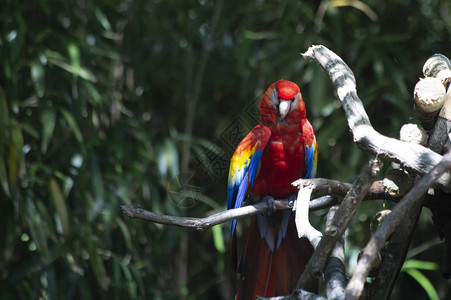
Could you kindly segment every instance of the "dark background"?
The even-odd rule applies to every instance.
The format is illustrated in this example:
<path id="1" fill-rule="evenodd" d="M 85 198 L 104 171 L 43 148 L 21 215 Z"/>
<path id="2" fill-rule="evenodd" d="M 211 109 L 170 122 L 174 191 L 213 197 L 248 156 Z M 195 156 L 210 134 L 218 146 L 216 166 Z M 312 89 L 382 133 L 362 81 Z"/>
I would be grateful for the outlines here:
<path id="1" fill-rule="evenodd" d="M 265 89 L 281 77 L 299 83 L 309 116 L 317 134 L 319 153 L 318 176 L 352 183 L 370 156 L 354 146 L 345 117 L 328 78 L 320 67 L 299 56 L 312 44 L 323 44 L 341 56 L 355 73 L 359 93 L 375 129 L 388 136 L 397 137 L 402 123 L 418 123 L 412 112 L 413 87 L 422 73 L 422 65 L 434 52 L 451 56 L 451 2 L 444 0 L 290 1 L 177 1 L 165 0 L 143 1 L 121 0 L 24 1 L 4 0 L 0 5 L 0 299 L 231 299 L 235 288 L 235 276 L 230 267 L 228 253 L 229 223 L 204 232 L 153 224 L 123 216 L 119 205 L 134 204 L 161 214 L 202 217 L 225 209 L 228 162 L 236 144 L 259 121 L 256 105 Z M 424 209 L 408 256 L 409 264 L 401 274 L 393 294 L 394 299 L 428 299 L 437 295 L 442 299 L 450 295 L 450 284 L 440 277 L 441 247 L 428 210 Z M 368 240 L 369 222 L 376 212 L 393 204 L 382 201 L 363 203 L 347 232 L 348 271 L 352 272 L 358 252 Z M 320 228 L 325 211 L 312 213 L 315 224 Z M 387 161 L 384 171 L 392 167 Z"/>

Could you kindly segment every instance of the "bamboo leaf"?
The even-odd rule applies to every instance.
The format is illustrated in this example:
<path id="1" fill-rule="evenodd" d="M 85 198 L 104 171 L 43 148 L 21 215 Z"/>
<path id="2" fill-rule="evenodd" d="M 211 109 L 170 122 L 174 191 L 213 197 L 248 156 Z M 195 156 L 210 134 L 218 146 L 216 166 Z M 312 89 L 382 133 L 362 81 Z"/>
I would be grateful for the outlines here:
<path id="1" fill-rule="evenodd" d="M 10 197 L 10 192 L 8 180 L 8 176 L 6 170 L 5 161 L 4 159 L 0 159 L 0 179 L 3 190 L 8 197 Z"/>
<path id="2" fill-rule="evenodd" d="M 410 259 L 408 260 L 406 260 L 402 268 L 402 271 L 409 269 L 414 269 L 431 270 L 433 271 L 438 270 L 439 266 L 438 264 L 434 262 L 425 261 Z"/>
<path id="3" fill-rule="evenodd" d="M 15 188 L 17 184 L 19 173 L 20 164 L 22 155 L 22 150 L 24 145 L 22 133 L 19 126 L 16 122 L 10 122 L 11 134 L 12 141 L 9 148 L 8 168 L 9 172 L 9 182 L 11 188 Z"/>
<path id="4" fill-rule="evenodd" d="M 431 300 L 438 300 L 440 299 L 438 294 L 435 288 L 429 279 L 419 271 L 416 269 L 406 269 L 405 271 L 411 276 L 421 285 L 428 295 Z"/>
<path id="5" fill-rule="evenodd" d="M 106 290 L 109 284 L 109 280 L 107 274 L 102 258 L 97 251 L 97 247 L 96 243 L 92 239 L 92 237 L 88 237 L 87 241 L 88 245 L 87 249 L 89 254 L 89 260 L 97 281 L 102 289 Z"/>
<path id="6" fill-rule="evenodd" d="M 107 31 L 111 31 L 111 27 L 110 23 L 108 19 L 105 15 L 100 9 L 96 7 L 95 10 L 95 14 L 97 18 L 97 19 L 105 30 Z"/>
<path id="7" fill-rule="evenodd" d="M 29 224 L 30 231 L 33 241 L 36 245 L 38 251 L 44 258 L 48 258 L 48 253 L 49 251 L 47 241 L 47 236 L 43 219 L 42 220 L 41 215 L 34 202 L 31 198 L 26 198 L 26 204 L 27 220 Z"/>
<path id="8" fill-rule="evenodd" d="M 49 143 L 53 135 L 55 127 L 56 121 L 56 114 L 54 110 L 52 109 L 47 109 L 42 112 L 41 116 L 42 130 L 41 151 L 44 153 L 46 153 L 48 146 Z"/>
<path id="9" fill-rule="evenodd" d="M 31 72 L 31 76 L 36 93 L 39 98 L 43 97 L 45 90 L 45 70 L 43 65 L 38 61 L 33 61 L 30 66 Z"/>
<path id="10" fill-rule="evenodd" d="M 49 184 L 50 194 L 52 198 L 54 204 L 56 208 L 57 213 L 61 222 L 63 235 L 67 237 L 69 234 L 69 218 L 67 210 L 66 202 L 60 187 L 55 179 L 51 178 Z"/>
<path id="11" fill-rule="evenodd" d="M 221 225 L 215 225 L 217 226 L 213 226 L 212 229 L 213 239 L 215 247 L 219 253 L 224 253 L 225 251 L 225 246 L 223 233 Z"/>
<path id="12" fill-rule="evenodd" d="M 68 46 L 68 50 L 70 61 L 71 66 L 72 70 L 72 73 L 76 76 L 80 75 L 80 65 L 81 67 L 80 58 L 80 51 L 78 47 L 75 43 L 70 43 Z"/>
<path id="13" fill-rule="evenodd" d="M 0 139 L 0 157 L 2 157 L 5 151 L 6 141 L 6 133 L 8 121 L 8 106 L 7 102 L 6 97 L 2 88 L 0 86 Z"/>
<path id="14" fill-rule="evenodd" d="M 63 108 L 60 109 L 60 110 L 63 115 L 63 116 L 71 130 L 75 137 L 77 141 L 81 144 L 83 143 L 83 137 L 80 129 L 75 119 L 71 113 L 65 109 Z"/>

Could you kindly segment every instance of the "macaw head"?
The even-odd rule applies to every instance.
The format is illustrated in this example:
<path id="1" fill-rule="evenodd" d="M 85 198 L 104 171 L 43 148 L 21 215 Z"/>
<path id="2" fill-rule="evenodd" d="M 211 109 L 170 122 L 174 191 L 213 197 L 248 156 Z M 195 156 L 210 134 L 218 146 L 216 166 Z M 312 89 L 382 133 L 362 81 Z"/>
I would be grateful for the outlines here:
<path id="1" fill-rule="evenodd" d="M 282 79 L 274 83 L 267 89 L 260 102 L 260 116 L 263 123 L 276 124 L 281 122 L 290 125 L 300 124 L 306 115 L 305 111 L 305 107 L 299 87 L 293 82 Z"/>

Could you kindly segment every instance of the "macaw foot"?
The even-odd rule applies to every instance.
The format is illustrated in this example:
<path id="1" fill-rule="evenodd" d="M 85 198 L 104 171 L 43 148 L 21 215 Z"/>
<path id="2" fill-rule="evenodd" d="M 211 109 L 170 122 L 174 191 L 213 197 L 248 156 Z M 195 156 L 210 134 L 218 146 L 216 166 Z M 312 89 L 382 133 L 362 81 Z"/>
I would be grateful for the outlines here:
<path id="1" fill-rule="evenodd" d="M 267 202 L 266 203 L 268 207 L 267 214 L 269 216 L 276 212 L 276 209 L 275 198 L 271 196 L 267 195 L 268 196 L 264 196 L 261 201 Z"/>
<path id="2" fill-rule="evenodd" d="M 295 194 L 290 194 L 287 198 L 287 199 L 289 202 L 289 206 L 293 208 L 292 209 L 294 212 L 296 209 L 297 195 Z"/>

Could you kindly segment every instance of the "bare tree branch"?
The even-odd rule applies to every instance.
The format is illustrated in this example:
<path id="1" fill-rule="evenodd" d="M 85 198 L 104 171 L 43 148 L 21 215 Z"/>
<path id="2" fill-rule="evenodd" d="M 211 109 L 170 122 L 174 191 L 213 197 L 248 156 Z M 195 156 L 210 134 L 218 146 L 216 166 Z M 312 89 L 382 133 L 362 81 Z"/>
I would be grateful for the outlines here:
<path id="1" fill-rule="evenodd" d="M 443 158 L 431 171 L 418 181 L 418 182 L 394 208 L 390 214 L 381 222 L 380 226 L 371 238 L 365 248 L 354 273 L 346 289 L 346 299 L 358 299 L 362 293 L 367 276 L 376 258 L 378 252 L 387 239 L 393 232 L 407 212 L 413 207 L 415 203 L 421 199 L 431 185 L 446 172 L 451 169 L 451 153 L 447 153 Z"/>
<path id="2" fill-rule="evenodd" d="M 323 69 L 327 72 L 332 81 L 347 117 L 348 123 L 354 137 L 354 141 L 361 149 L 381 156 L 391 161 L 398 162 L 403 166 L 420 174 L 424 174 L 428 172 L 441 161 L 442 156 L 423 146 L 416 144 L 403 142 L 397 139 L 387 137 L 377 132 L 372 126 L 362 103 L 357 94 L 355 77 L 352 71 L 340 57 L 322 45 L 310 47 L 303 55 L 304 58 L 311 58 L 318 62 Z M 451 191 L 451 179 L 448 171 L 437 180 L 437 184 L 443 189 L 447 191 Z"/>
<path id="3" fill-rule="evenodd" d="M 344 236 L 342 236 L 337 242 L 327 262 L 324 273 L 325 280 L 326 286 L 326 294 L 328 300 L 334 300 L 343 299 L 345 294 L 345 290 L 347 282 L 345 272 L 345 262 L 344 247 L 345 243 Z M 326 228 L 328 228 L 332 225 L 332 221 L 338 209 L 338 205 L 331 208 L 326 216 Z"/>
<path id="4" fill-rule="evenodd" d="M 371 165 L 366 166 L 357 179 L 341 204 L 332 221 L 330 226 L 324 233 L 322 238 L 309 261 L 296 286 L 299 289 L 304 289 L 312 285 L 311 283 L 318 277 L 322 276 L 326 262 L 336 243 L 343 235 L 347 227 L 359 204 L 369 190 L 374 179 L 378 174 L 380 167 L 379 163 L 372 161 Z"/>
<path id="5" fill-rule="evenodd" d="M 157 214 L 143 209 L 137 206 L 121 206 L 123 213 L 132 218 L 136 218 L 167 225 L 173 225 L 192 228 L 199 230 L 204 230 L 216 225 L 221 224 L 236 219 L 263 213 L 269 208 L 266 202 L 259 202 L 259 203 L 225 211 L 203 218 L 183 217 L 164 215 Z M 292 208 L 290 207 L 288 200 L 275 200 L 277 210 Z"/>
<path id="6" fill-rule="evenodd" d="M 238 219 L 266 212 L 268 208 L 266 202 L 261 202 L 236 209 L 232 209 L 215 214 L 204 218 L 183 217 L 157 214 L 142 208 L 136 205 L 125 205 L 121 206 L 122 211 L 126 216 L 161 224 L 192 228 L 199 230 L 204 230 L 216 225 L 230 221 L 234 219 Z M 321 178 L 314 179 L 303 179 L 297 180 L 294 184 L 298 185 L 304 183 L 312 185 L 316 195 L 324 195 L 311 200 L 308 207 L 312 211 L 327 208 L 340 203 L 352 186 L 352 184 Z M 377 199 L 389 199 L 397 202 L 396 198 L 391 198 L 385 193 L 384 180 L 374 182 L 370 188 L 370 192 L 364 198 L 370 200 Z M 292 209 L 292 203 L 285 199 L 275 200 L 277 210 Z"/>

